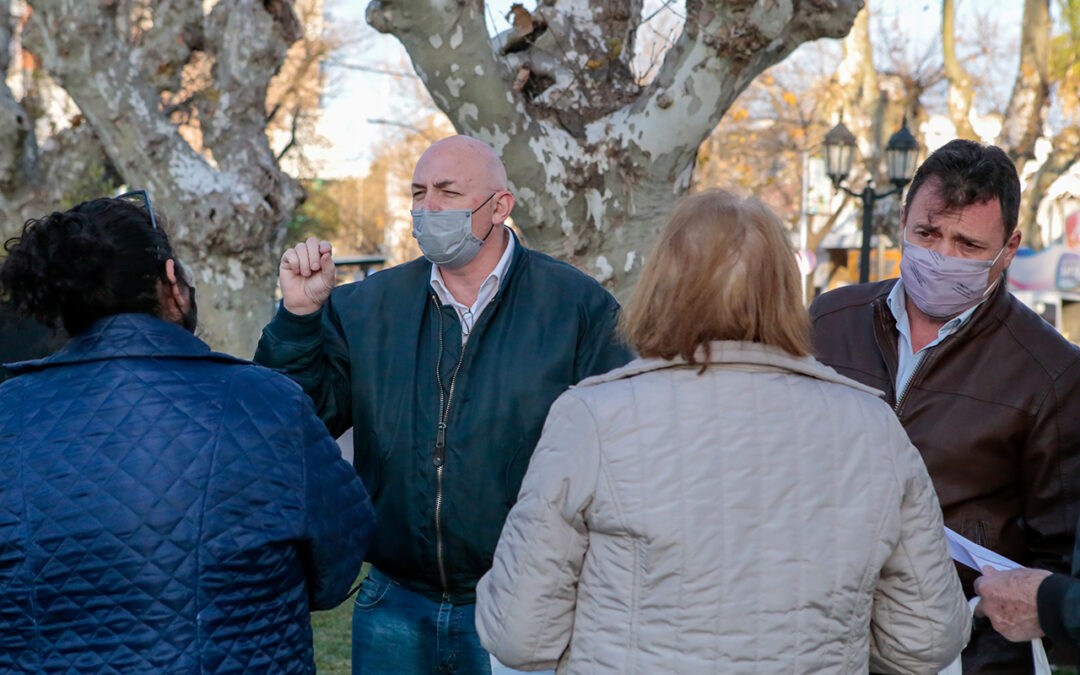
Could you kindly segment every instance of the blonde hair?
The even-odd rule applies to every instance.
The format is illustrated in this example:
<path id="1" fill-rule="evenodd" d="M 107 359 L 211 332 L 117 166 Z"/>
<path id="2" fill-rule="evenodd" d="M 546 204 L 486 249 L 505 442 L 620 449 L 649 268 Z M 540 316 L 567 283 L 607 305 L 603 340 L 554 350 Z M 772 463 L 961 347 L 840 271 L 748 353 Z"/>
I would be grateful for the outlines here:
<path id="1" fill-rule="evenodd" d="M 641 356 L 671 359 L 680 356 L 693 365 L 698 348 L 703 348 L 708 362 L 709 343 L 718 339 L 754 342 L 777 347 L 797 357 L 810 355 L 810 320 L 802 301 L 801 285 L 792 247 L 780 218 L 760 200 L 752 197 L 743 199 L 727 191 L 715 189 L 682 199 L 656 242 L 634 290 L 620 318 L 620 328 L 627 341 Z"/>

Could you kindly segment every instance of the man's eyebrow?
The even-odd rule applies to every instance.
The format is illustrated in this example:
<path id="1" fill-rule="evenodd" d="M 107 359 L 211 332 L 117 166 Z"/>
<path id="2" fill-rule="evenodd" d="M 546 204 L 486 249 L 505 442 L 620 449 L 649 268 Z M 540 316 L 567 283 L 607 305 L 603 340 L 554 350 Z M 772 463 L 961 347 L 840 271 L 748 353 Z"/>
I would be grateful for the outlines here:
<path id="1" fill-rule="evenodd" d="M 452 179 L 443 179 L 431 184 L 436 188 L 443 189 L 455 185 L 455 181 Z M 428 187 L 424 184 L 414 182 L 412 185 L 412 190 L 422 190 Z"/>
<path id="2" fill-rule="evenodd" d="M 984 244 L 981 240 L 970 237 L 960 233 L 955 233 L 953 236 L 954 239 L 967 244 L 978 245 L 980 246 Z"/>

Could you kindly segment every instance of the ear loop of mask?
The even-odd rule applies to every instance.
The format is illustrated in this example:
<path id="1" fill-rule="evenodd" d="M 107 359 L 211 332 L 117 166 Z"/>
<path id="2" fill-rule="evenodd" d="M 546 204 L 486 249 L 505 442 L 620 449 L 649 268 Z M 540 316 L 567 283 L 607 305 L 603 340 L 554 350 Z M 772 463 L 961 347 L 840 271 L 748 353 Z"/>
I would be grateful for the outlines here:
<path id="1" fill-rule="evenodd" d="M 982 297 L 984 299 L 988 297 L 1002 279 L 1004 275 L 1005 270 L 1004 269 L 992 283 L 988 283 L 987 288 Z M 990 271 L 1000 258 L 1007 246 L 1007 241 L 992 262 L 988 271 Z"/>
<path id="2" fill-rule="evenodd" d="M 471 213 L 474 214 L 485 206 L 498 192 L 493 192 L 484 202 L 474 209 Z M 489 230 L 481 240 L 485 242 L 490 235 L 493 230 L 495 223 L 493 222 L 489 228 Z"/>

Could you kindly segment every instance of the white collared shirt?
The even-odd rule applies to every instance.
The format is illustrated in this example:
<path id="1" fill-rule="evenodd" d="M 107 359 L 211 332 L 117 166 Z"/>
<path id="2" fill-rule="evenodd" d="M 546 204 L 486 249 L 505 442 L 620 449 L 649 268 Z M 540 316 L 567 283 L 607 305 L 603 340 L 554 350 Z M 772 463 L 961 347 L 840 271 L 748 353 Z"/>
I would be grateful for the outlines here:
<path id="1" fill-rule="evenodd" d="M 958 330 L 965 324 L 982 301 L 947 322 L 939 328 L 937 338 L 913 354 L 909 316 L 906 309 L 906 296 L 902 279 L 898 279 L 887 298 L 887 304 L 895 320 L 899 335 L 897 344 L 899 357 L 896 380 L 896 396 L 898 400 L 903 395 L 905 387 L 927 351 Z"/>
<path id="2" fill-rule="evenodd" d="M 461 322 L 462 332 L 462 344 L 465 344 L 477 320 L 499 290 L 501 280 L 505 275 L 512 259 L 515 243 L 515 237 L 507 228 L 506 235 L 508 240 L 505 250 L 496 266 L 480 286 L 476 300 L 471 307 L 462 304 L 454 297 L 445 284 L 438 266 L 433 264 L 431 269 L 430 284 L 432 288 L 441 302 L 454 308 L 458 315 Z"/>

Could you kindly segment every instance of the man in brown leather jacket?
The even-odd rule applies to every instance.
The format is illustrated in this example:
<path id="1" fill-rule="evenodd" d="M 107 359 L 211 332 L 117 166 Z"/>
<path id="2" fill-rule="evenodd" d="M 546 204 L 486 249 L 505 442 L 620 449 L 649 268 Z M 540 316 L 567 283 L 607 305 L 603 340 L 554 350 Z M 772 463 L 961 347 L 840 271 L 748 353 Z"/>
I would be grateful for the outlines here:
<path id="1" fill-rule="evenodd" d="M 1015 166 L 999 148 L 956 139 L 931 154 L 913 178 L 901 215 L 903 246 L 900 279 L 840 288 L 817 299 L 811 307 L 816 357 L 841 373 L 883 391 L 928 466 L 949 528 L 1024 565 L 1067 573 L 1080 503 L 1080 351 L 1006 290 L 1003 276 L 1019 246 L 1021 233 L 1016 230 L 1021 188 Z M 1009 643 L 980 618 L 963 657 L 964 673 L 1031 673 L 1030 645 Z M 964 567 L 959 573 L 969 596 L 977 573 Z"/>

